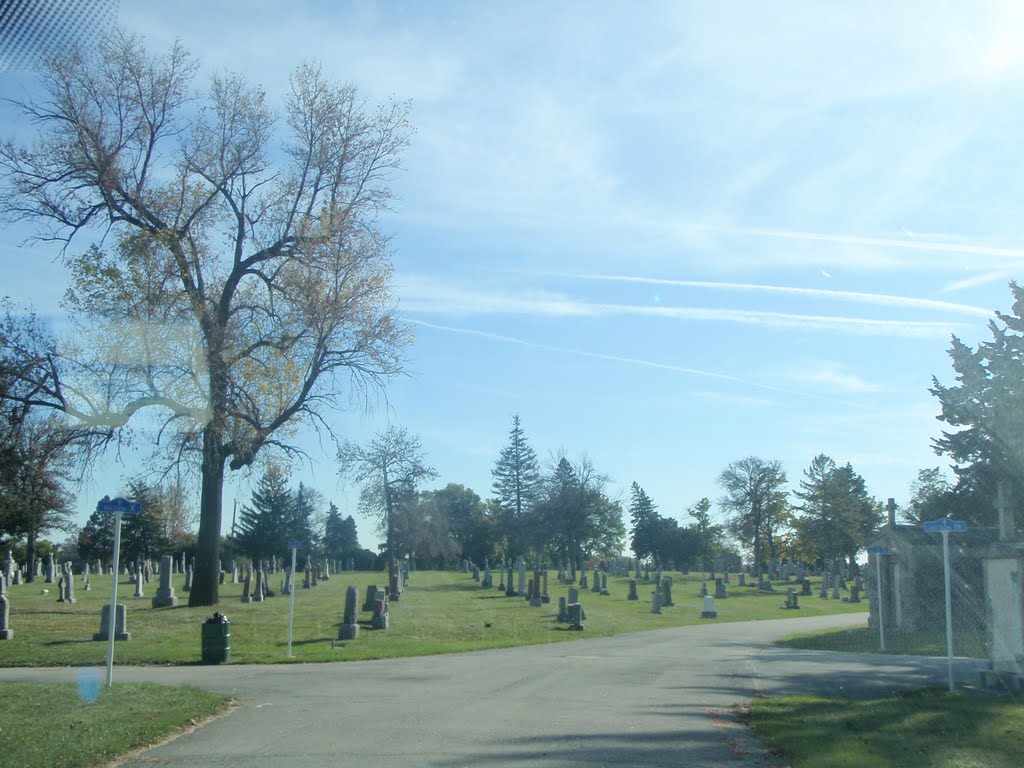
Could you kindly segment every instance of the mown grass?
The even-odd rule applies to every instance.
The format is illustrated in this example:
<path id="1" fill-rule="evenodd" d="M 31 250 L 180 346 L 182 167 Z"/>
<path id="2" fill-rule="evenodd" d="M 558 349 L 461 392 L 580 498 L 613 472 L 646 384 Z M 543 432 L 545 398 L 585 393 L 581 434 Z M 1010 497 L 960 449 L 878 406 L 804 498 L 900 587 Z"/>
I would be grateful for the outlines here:
<path id="1" fill-rule="evenodd" d="M 905 768 L 943 768 L 955 766 L 978 768 L 1018 768 L 1024 754 L 1024 703 L 1018 698 L 999 698 L 963 691 L 952 694 L 932 689 L 881 699 L 842 699 L 805 696 L 756 700 L 739 710 L 740 719 L 754 729 L 767 746 L 793 768 Z"/>
<path id="2" fill-rule="evenodd" d="M 886 632 L 886 651 L 881 650 L 878 630 L 862 626 L 858 626 L 845 629 L 817 631 L 790 635 L 776 641 L 777 645 L 791 648 L 859 653 L 882 653 L 902 655 L 947 656 L 947 642 L 944 630 L 927 632 Z M 979 658 L 988 658 L 988 648 L 985 632 L 976 630 L 970 631 L 961 630 L 954 633 L 953 651 L 956 656 Z"/>
<path id="3" fill-rule="evenodd" d="M 357 586 L 360 607 L 368 584 L 384 584 L 384 573 L 336 573 L 330 580 L 296 594 L 292 660 L 286 657 L 289 598 L 280 595 L 260 603 L 241 604 L 241 585 L 222 584 L 217 608 L 188 608 L 180 574 L 173 579 L 180 606 L 153 610 L 150 602 L 158 584 L 145 585 L 145 596 L 137 599 L 127 577 L 121 577 L 118 600 L 127 606 L 127 627 L 132 640 L 116 643 L 115 664 L 198 664 L 201 650 L 201 623 L 217 609 L 230 619 L 231 663 L 318 662 L 423 655 L 552 642 L 701 623 L 700 575 L 674 574 L 673 607 L 665 607 L 660 615 L 650 614 L 651 584 L 638 584 L 639 601 L 627 601 L 628 579 L 609 577 L 609 597 L 581 589 L 581 601 L 587 614 L 584 633 L 572 632 L 556 621 L 559 596 L 567 595 L 568 586 L 556 583 L 556 572 L 549 572 L 550 604 L 534 608 L 521 598 L 507 598 L 497 588 L 485 589 L 462 572 L 414 572 L 402 600 L 390 604 L 391 629 L 377 632 L 369 628 L 370 613 L 360 612 L 361 636 L 353 641 L 337 641 L 347 585 Z M 21 585 L 9 589 L 10 623 L 15 638 L 0 643 L 0 666 L 82 666 L 106 664 L 106 642 L 91 640 L 99 628 L 101 608 L 110 598 L 110 577 L 92 577 L 92 591 L 84 592 L 76 583 L 76 604 L 57 603 L 54 585 Z M 735 585 L 735 577 L 727 600 L 717 600 L 718 622 L 725 622 L 864 611 L 867 605 L 804 597 L 800 611 L 783 610 L 784 584 L 773 594 Z M 280 587 L 281 575 L 271 577 L 272 588 Z M 40 593 L 44 586 L 50 589 L 48 596 Z"/>
<path id="4" fill-rule="evenodd" d="M 228 708 L 231 700 L 190 686 L 120 683 L 112 688 L 102 687 L 97 679 L 79 683 L 5 683 L 0 701 L 0 763 L 6 768 L 84 768 L 104 764 L 126 753 L 155 743 Z"/>

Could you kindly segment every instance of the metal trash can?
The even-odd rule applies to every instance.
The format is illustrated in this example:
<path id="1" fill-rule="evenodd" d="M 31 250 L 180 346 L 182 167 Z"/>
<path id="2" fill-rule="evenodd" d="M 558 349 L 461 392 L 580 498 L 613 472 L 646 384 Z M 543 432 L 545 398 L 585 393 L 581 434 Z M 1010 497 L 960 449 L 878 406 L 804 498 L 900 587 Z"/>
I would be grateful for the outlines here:
<path id="1" fill-rule="evenodd" d="M 225 615 L 217 612 L 202 624 L 201 661 L 205 664 L 225 663 L 230 661 L 230 623 Z"/>

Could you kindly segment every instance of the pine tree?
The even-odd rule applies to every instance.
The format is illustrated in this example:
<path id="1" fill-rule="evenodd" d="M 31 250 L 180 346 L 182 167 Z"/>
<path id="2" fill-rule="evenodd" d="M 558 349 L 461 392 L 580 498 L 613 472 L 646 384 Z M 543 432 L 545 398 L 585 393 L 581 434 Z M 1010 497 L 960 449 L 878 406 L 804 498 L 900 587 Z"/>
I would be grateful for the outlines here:
<path id="1" fill-rule="evenodd" d="M 502 450 L 492 470 L 494 500 L 501 509 L 510 556 L 525 555 L 528 546 L 529 534 L 526 517 L 541 498 L 543 491 L 542 478 L 536 454 L 527 442 L 517 413 L 515 414 L 509 436 L 509 442 Z"/>
<path id="2" fill-rule="evenodd" d="M 351 515 L 343 519 L 337 506 L 332 502 L 329 506 L 328 515 L 325 524 L 323 542 L 323 548 L 327 557 L 333 559 L 343 559 L 351 556 L 359 547 L 356 522 Z"/>
<path id="3" fill-rule="evenodd" d="M 243 506 L 238 523 L 239 532 L 236 538 L 237 547 L 254 560 L 267 559 L 274 555 L 283 556 L 287 549 L 287 542 L 291 539 L 288 529 L 293 513 L 293 497 L 288 486 L 288 476 L 285 470 L 276 465 L 271 465 L 263 474 L 252 497 L 252 506 Z"/>
<path id="4" fill-rule="evenodd" d="M 656 506 L 643 488 L 634 481 L 631 485 L 631 499 L 629 508 L 631 523 L 631 547 L 638 558 L 643 558 L 656 552 L 660 517 Z"/>

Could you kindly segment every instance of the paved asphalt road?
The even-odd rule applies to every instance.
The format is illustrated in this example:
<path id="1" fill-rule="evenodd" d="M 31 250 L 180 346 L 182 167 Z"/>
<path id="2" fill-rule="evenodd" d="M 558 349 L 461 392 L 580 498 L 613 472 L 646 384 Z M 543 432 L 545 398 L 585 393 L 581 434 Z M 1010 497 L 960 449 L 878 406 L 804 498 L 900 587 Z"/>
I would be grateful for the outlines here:
<path id="1" fill-rule="evenodd" d="M 124 767 L 221 768 L 309 768 L 316 766 L 375 768 L 545 768 L 557 766 L 775 766 L 756 739 L 732 718 L 730 705 L 754 696 L 814 692 L 859 695 L 945 682 L 945 659 L 792 651 L 771 646 L 772 639 L 793 632 L 865 622 L 866 614 L 693 626 L 615 637 L 453 655 L 333 664 L 141 668 L 114 667 L 115 680 L 190 683 L 237 697 L 242 704 L 236 711 L 187 735 L 128 759 Z M 73 679 L 79 670 L 0 669 L 0 680 Z M 983 662 L 959 660 L 958 678 L 973 683 Z"/>

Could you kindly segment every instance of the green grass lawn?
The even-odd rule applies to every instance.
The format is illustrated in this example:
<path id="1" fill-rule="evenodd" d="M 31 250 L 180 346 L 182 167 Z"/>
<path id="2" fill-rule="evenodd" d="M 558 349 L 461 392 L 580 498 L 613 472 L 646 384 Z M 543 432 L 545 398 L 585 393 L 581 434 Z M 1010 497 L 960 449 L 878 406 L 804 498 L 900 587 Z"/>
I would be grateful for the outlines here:
<path id="1" fill-rule="evenodd" d="M 847 629 L 818 631 L 791 635 L 776 641 L 777 645 L 792 648 L 861 653 L 881 653 L 878 630 L 858 625 Z M 884 653 L 907 655 L 947 656 L 947 639 L 944 631 L 906 633 L 888 632 L 886 636 L 886 649 Z M 988 658 L 987 640 L 984 631 L 959 631 L 954 633 L 953 651 L 955 656 Z"/>
<path id="2" fill-rule="evenodd" d="M 770 749 L 784 759 L 791 768 L 947 768 L 1018 768 L 1024 755 L 1024 703 L 1018 698 L 1001 698 L 961 691 L 951 695 L 943 690 L 927 690 L 884 699 L 840 699 L 816 697 L 793 697 L 756 700 L 740 710 L 740 719 L 752 727 Z"/>
<path id="3" fill-rule="evenodd" d="M 227 709 L 230 705 L 229 699 L 192 687 L 121 683 L 110 689 L 101 686 L 97 677 L 94 685 L 23 683 L 5 683 L 0 701 L 0 763 L 6 768 L 86 768 L 107 763 L 120 755 L 158 742 L 171 734 Z"/>
<path id="4" fill-rule="evenodd" d="M 369 628 L 370 613 L 360 612 L 360 638 L 343 642 L 337 640 L 347 585 L 357 586 L 360 607 L 368 584 L 385 584 L 384 573 L 341 573 L 313 588 L 296 592 L 293 649 L 294 662 L 317 662 L 420 655 L 552 642 L 701 623 L 700 575 L 674 574 L 673 607 L 665 607 L 660 615 L 650 614 L 651 584 L 638 584 L 639 601 L 627 601 L 628 579 L 609 578 L 609 597 L 582 590 L 580 599 L 587 614 L 584 633 L 572 632 L 556 621 L 558 597 L 567 595 L 568 586 L 556 584 L 554 571 L 549 573 L 550 604 L 534 608 L 521 598 L 507 598 L 497 589 L 483 589 L 467 573 L 412 572 L 409 587 L 399 602 L 391 602 L 391 629 L 376 632 Z M 231 663 L 274 663 L 286 661 L 289 598 L 280 596 L 261 603 L 241 604 L 241 585 L 222 584 L 217 608 L 187 608 L 187 594 L 182 593 L 183 576 L 175 575 L 174 584 L 180 605 L 174 608 L 150 608 L 157 582 L 145 586 L 145 597 L 136 598 L 126 576 L 120 579 L 118 601 L 126 604 L 129 641 L 116 643 L 115 664 L 187 664 L 200 662 L 201 623 L 217 609 L 230 619 Z M 101 607 L 110 600 L 110 577 L 93 576 L 91 592 L 83 592 L 76 578 L 76 604 L 58 603 L 56 585 L 28 584 L 9 588 L 10 622 L 15 638 L 0 643 L 0 666 L 84 666 L 105 664 L 107 643 L 91 639 L 99 631 Z M 773 594 L 735 585 L 734 577 L 729 599 L 717 601 L 718 622 L 723 622 L 865 611 L 867 605 L 804 597 L 800 611 L 783 610 L 784 584 Z M 273 588 L 279 588 L 281 575 L 269 577 Z"/>

